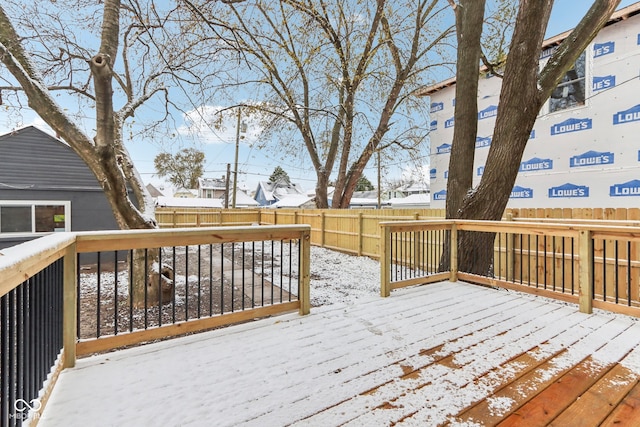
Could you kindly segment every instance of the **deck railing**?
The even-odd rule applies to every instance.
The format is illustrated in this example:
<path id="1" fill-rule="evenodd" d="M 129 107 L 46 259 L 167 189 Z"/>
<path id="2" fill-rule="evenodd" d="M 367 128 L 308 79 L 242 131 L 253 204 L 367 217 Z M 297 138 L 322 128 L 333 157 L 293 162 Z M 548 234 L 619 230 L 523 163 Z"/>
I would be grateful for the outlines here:
<path id="1" fill-rule="evenodd" d="M 387 297 L 392 289 L 448 279 L 453 281 L 460 279 L 476 283 L 524 291 L 580 304 L 580 311 L 589 312 L 595 307 L 640 317 L 640 227 L 620 224 L 565 223 L 538 222 L 441 220 L 437 221 L 402 221 L 381 223 L 382 258 L 381 267 L 381 294 Z M 482 233 L 493 233 L 495 237 L 492 267 L 486 275 L 471 274 L 458 269 L 458 244 L 459 232 Z M 451 258 L 443 263 L 442 254 Z"/>
<path id="2" fill-rule="evenodd" d="M 18 426 L 28 419 L 36 423 L 61 369 L 74 366 L 77 356 L 208 329 L 293 310 L 305 315 L 310 311 L 309 288 L 310 226 L 270 226 L 224 227 L 172 230 L 146 230 L 76 233 L 58 233 L 0 251 L 0 409 L 0 426 Z M 155 277 L 159 286 L 167 281 L 151 274 L 156 265 L 171 272 L 168 291 L 154 300 L 147 288 L 153 289 Z M 138 277 L 150 278 L 141 298 L 133 298 Z"/>

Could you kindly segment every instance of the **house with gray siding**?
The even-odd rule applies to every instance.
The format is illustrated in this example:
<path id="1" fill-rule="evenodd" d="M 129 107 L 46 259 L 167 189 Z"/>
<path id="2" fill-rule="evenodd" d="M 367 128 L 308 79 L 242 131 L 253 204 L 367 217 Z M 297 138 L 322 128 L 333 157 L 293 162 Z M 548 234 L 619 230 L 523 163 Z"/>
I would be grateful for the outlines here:
<path id="1" fill-rule="evenodd" d="M 65 142 L 33 126 L 29 126 L 0 136 L 0 249 L 42 236 L 49 233 L 63 231 L 83 231 L 117 229 L 117 225 L 107 200 L 96 178 L 86 165 Z"/>

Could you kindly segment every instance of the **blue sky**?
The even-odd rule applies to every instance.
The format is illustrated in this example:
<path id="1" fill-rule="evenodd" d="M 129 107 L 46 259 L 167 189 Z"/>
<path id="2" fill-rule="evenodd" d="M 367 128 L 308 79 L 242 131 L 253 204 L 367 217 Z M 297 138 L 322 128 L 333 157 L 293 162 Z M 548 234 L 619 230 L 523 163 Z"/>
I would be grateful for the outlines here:
<path id="1" fill-rule="evenodd" d="M 132 158 L 144 181 L 160 185 L 163 181 L 154 175 L 153 159 L 161 150 L 177 151 L 181 148 L 193 146 L 205 152 L 206 160 L 205 173 L 206 177 L 219 177 L 226 174 L 226 164 L 230 163 L 233 171 L 235 144 L 235 119 L 230 119 L 222 129 L 212 131 L 195 138 L 190 136 L 188 132 L 180 133 L 173 147 L 154 142 L 142 141 L 126 144 Z M 304 155 L 291 158 L 273 149 L 260 149 L 256 147 L 255 127 L 249 122 L 249 132 L 240 145 L 238 160 L 239 168 L 239 186 L 255 191 L 258 181 L 267 180 L 274 168 L 279 165 L 285 169 L 294 182 L 299 183 L 305 190 L 312 190 L 315 184 L 315 174 L 311 165 Z M 574 27 L 593 2 L 585 0 L 556 0 L 547 32 L 547 37 L 551 37 Z M 383 160 L 386 177 L 400 178 L 403 169 L 412 164 L 407 159 Z M 45 129 L 44 122 L 31 111 L 24 110 L 20 121 L 22 125 L 35 124 Z M 0 117 L 0 134 L 16 127 L 16 118 L 3 113 Z M 367 178 L 375 184 L 377 173 L 376 163 L 372 160 L 364 173 Z M 419 154 L 426 166 L 428 162 L 428 149 L 424 147 Z M 627 6 L 636 2 L 628 0 L 621 2 L 620 7 Z M 87 123 L 87 131 L 91 135 L 92 124 Z M 442 80 L 451 76 L 443 74 Z"/>

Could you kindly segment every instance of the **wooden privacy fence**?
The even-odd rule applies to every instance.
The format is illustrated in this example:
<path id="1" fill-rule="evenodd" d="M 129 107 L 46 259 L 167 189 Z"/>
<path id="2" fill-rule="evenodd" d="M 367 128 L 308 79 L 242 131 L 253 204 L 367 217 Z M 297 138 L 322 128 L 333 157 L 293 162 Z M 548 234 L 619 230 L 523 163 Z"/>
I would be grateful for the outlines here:
<path id="1" fill-rule="evenodd" d="M 383 209 L 379 210 L 363 209 L 239 209 L 230 210 L 185 208 L 178 209 L 165 208 L 156 208 L 156 217 L 162 228 L 189 227 L 220 225 L 245 225 L 257 223 L 264 225 L 282 225 L 307 224 L 311 226 L 311 244 L 360 256 L 364 255 L 377 259 L 380 253 L 379 246 L 380 239 L 379 222 L 390 220 L 419 220 L 444 218 L 444 209 Z"/>
<path id="2" fill-rule="evenodd" d="M 580 304 L 581 311 L 588 312 L 594 307 L 640 317 L 640 227 L 626 224 L 577 224 L 542 222 L 442 220 L 438 221 L 403 221 L 382 223 L 381 295 L 388 296 L 392 289 L 412 285 L 437 281 L 462 279 L 470 282 L 524 291 Z M 470 274 L 458 269 L 457 242 L 459 232 L 495 233 L 493 268 L 485 275 Z M 450 268 L 443 272 L 440 266 L 446 242 L 452 250 L 448 253 Z"/>
<path id="3" fill-rule="evenodd" d="M 280 226 L 220 227 L 172 230 L 134 230 L 111 232 L 56 233 L 0 251 L 0 426 L 19 425 L 28 418 L 37 422 L 61 369 L 74 366 L 77 356 L 203 330 L 294 310 L 307 315 L 310 310 L 309 286 L 310 274 L 310 227 L 305 225 L 284 225 Z M 135 299 L 138 288 L 143 288 L 143 298 Z M 161 276 L 170 278 L 168 288 Z M 154 287 L 163 291 L 152 296 Z"/>

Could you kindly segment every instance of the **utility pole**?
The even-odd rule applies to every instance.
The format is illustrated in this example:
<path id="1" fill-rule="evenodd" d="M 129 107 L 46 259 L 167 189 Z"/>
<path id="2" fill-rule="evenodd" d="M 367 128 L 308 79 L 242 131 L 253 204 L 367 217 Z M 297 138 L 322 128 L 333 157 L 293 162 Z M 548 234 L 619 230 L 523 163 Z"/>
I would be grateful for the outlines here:
<path id="1" fill-rule="evenodd" d="M 229 208 L 229 188 L 230 172 L 230 168 L 231 164 L 227 163 L 227 172 L 225 180 L 225 188 L 226 186 L 225 195 L 225 208 Z"/>
<path id="2" fill-rule="evenodd" d="M 235 151 L 234 170 L 233 193 L 232 204 L 232 208 L 236 209 L 237 180 L 238 182 L 238 162 L 239 146 L 241 127 L 241 107 L 238 107 L 237 118 L 237 127 L 236 132 Z"/>

